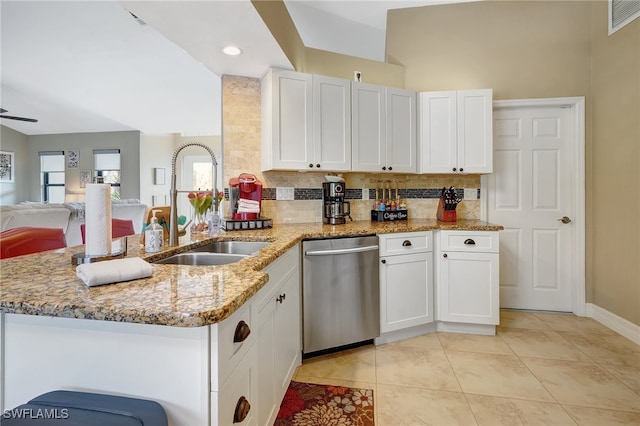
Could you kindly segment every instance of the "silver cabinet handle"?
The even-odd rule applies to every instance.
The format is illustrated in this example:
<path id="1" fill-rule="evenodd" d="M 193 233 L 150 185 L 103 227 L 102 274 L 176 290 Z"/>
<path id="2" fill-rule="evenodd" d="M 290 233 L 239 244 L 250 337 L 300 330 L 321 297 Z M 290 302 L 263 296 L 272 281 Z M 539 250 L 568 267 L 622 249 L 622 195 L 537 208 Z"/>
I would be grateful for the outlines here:
<path id="1" fill-rule="evenodd" d="M 558 219 L 556 219 L 564 224 L 567 224 L 572 222 L 572 221 L 569 217 L 565 216 L 561 217 L 563 218 Z"/>

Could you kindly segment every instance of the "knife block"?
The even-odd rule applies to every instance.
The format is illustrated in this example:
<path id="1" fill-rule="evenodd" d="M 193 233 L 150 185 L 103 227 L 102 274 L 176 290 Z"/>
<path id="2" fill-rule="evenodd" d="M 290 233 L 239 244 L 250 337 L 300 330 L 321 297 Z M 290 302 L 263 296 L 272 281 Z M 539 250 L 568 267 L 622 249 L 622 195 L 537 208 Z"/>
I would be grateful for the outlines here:
<path id="1" fill-rule="evenodd" d="M 456 222 L 457 218 L 456 210 L 445 210 L 444 207 L 445 204 L 442 196 L 439 200 L 437 211 L 437 220 L 445 222 Z"/>

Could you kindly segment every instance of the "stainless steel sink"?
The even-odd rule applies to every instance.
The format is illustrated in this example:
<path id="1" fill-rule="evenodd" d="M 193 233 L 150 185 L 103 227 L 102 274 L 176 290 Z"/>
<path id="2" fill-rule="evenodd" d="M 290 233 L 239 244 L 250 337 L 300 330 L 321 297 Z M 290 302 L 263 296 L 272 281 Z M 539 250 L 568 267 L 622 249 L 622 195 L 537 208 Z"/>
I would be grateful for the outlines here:
<path id="1" fill-rule="evenodd" d="M 153 263 L 160 264 L 189 265 L 192 266 L 206 266 L 221 265 L 233 263 L 249 256 L 245 254 L 218 253 L 198 252 L 186 252 L 174 255 L 164 259 L 159 260 Z"/>
<path id="2" fill-rule="evenodd" d="M 193 249 L 188 252 L 224 253 L 231 254 L 254 255 L 261 249 L 270 244 L 270 242 L 256 241 L 214 241 L 204 246 Z"/>
<path id="3" fill-rule="evenodd" d="M 203 266 L 222 265 L 236 262 L 250 256 L 254 255 L 262 248 L 267 246 L 270 242 L 254 241 L 215 241 L 203 246 L 153 262 L 159 264 L 168 264 L 198 266 Z"/>

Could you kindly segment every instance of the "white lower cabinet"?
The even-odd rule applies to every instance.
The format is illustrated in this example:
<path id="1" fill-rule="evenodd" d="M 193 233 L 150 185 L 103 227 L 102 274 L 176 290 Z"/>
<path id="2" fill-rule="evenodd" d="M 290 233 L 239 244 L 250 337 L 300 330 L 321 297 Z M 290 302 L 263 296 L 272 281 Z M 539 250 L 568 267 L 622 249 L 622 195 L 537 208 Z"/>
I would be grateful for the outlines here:
<path id="1" fill-rule="evenodd" d="M 380 255 L 380 310 L 381 334 L 433 322 L 434 318 L 433 307 L 433 282 L 432 231 L 422 232 L 400 233 L 379 235 Z"/>
<path id="2" fill-rule="evenodd" d="M 499 236 L 497 231 L 461 231 L 435 230 L 437 231 L 379 234 L 380 260 L 380 313 L 381 335 L 375 343 L 386 343 L 435 331 L 483 334 L 495 334 L 495 327 L 499 322 Z"/>
<path id="3" fill-rule="evenodd" d="M 298 245 L 264 269 L 270 278 L 270 283 L 258 292 L 253 305 L 256 321 L 259 325 L 257 333 L 258 337 L 257 347 L 259 348 L 257 386 L 257 425 L 272 425 L 278 412 L 279 407 L 296 367 L 301 364 L 301 311 L 300 288 L 300 253 Z"/>
<path id="4" fill-rule="evenodd" d="M 99 393 L 118 394 L 158 401 L 167 413 L 169 426 L 185 426 L 272 425 L 294 370 L 301 362 L 300 245 L 295 245 L 263 270 L 269 277 L 268 283 L 231 315 L 219 323 L 200 327 L 178 327 L 110 321 L 0 313 L 0 412 L 18 406 L 38 395 L 54 389 L 83 389 Z"/>
<path id="5" fill-rule="evenodd" d="M 217 419 L 217 423 L 213 422 L 211 424 L 226 425 L 237 425 L 241 426 L 258 425 L 257 405 L 259 390 L 257 385 L 258 381 L 258 346 L 254 344 L 242 359 L 228 380 L 219 392 L 212 392 L 211 411 L 212 409 L 212 419 Z"/>
<path id="6" fill-rule="evenodd" d="M 495 325 L 499 324 L 499 272 L 498 231 L 440 231 L 438 248 L 436 253 L 438 274 L 437 281 L 438 314 L 437 319 L 441 321 L 459 323 Z"/>

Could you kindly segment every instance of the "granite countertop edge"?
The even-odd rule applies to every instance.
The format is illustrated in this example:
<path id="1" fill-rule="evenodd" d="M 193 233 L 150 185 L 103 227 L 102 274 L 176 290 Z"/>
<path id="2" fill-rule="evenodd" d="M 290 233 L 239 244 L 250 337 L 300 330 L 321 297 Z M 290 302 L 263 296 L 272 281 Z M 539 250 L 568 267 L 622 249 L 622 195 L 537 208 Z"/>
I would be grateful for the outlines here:
<path id="1" fill-rule="evenodd" d="M 142 258 L 150 262 L 217 240 L 233 240 L 268 241 L 272 243 L 257 254 L 232 264 L 209 267 L 153 264 L 154 274 L 150 278 L 88 288 L 76 275 L 70 260 L 74 253 L 82 252 L 83 246 L 73 247 L 12 258 L 0 261 L 0 310 L 5 313 L 159 325 L 178 327 L 199 327 L 218 323 L 231 315 L 262 288 L 268 281 L 268 276 L 261 270 L 304 239 L 343 237 L 392 233 L 437 230 L 498 231 L 504 227 L 477 220 L 459 220 L 455 222 L 442 222 L 430 219 L 413 219 L 408 221 L 388 222 L 355 221 L 342 225 L 325 225 L 316 223 L 298 224 L 279 224 L 270 229 L 226 232 L 219 236 L 181 239 L 178 247 L 165 248 L 160 254 L 146 255 L 139 243 L 139 235 L 128 239 L 128 256 Z"/>

